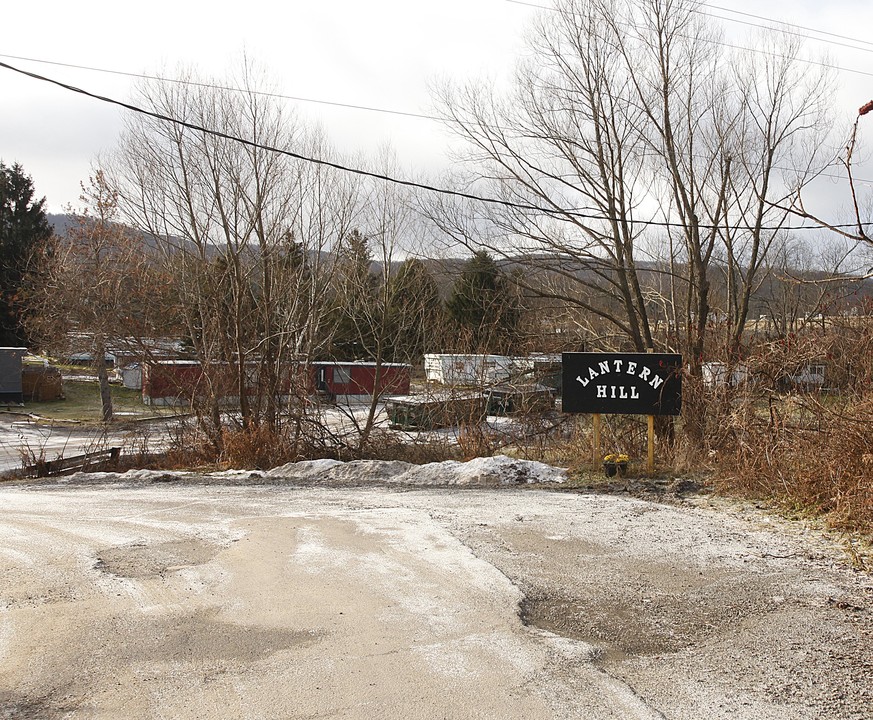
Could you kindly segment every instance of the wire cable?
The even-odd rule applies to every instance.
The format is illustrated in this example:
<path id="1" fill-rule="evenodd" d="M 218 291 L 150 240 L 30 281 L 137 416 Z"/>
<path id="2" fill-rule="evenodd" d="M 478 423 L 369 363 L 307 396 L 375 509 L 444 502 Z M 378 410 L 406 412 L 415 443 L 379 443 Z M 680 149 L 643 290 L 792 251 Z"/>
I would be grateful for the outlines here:
<path id="1" fill-rule="evenodd" d="M 767 17 L 707 3 L 702 3 L 703 6 L 721 11 L 744 16 L 768 22 L 775 23 L 797 28 L 805 31 L 828 36 L 856 43 L 868 45 L 873 47 L 873 42 L 870 41 L 816 29 L 782 20 Z M 829 41 L 822 39 L 823 43 Z"/>
<path id="2" fill-rule="evenodd" d="M 740 19 L 703 11 L 704 10 L 692 10 L 696 13 L 708 17 L 756 28 L 768 30 L 776 30 L 783 34 L 823 43 L 867 53 L 873 53 L 873 47 L 867 48 L 823 38 L 819 38 L 811 36 L 805 33 L 787 29 L 795 26 L 776 20 L 771 20 L 776 25 L 783 25 L 786 27 L 775 27 Z"/>
<path id="3" fill-rule="evenodd" d="M 606 222 L 613 222 L 620 219 L 597 214 L 580 213 L 576 211 L 558 208 L 549 209 L 536 205 L 511 201 L 439 187 L 344 165 L 321 158 L 315 158 L 288 150 L 267 145 L 178 119 L 109 97 L 98 95 L 74 86 L 0 62 L 0 67 L 42 82 L 48 83 L 77 94 L 166 122 L 258 149 L 288 156 L 301 161 L 315 164 L 344 172 L 430 192 L 530 212 L 535 212 L 554 217 L 569 217 Z M 819 225 L 763 227 L 733 226 L 734 230 L 780 231 L 785 230 L 823 230 Z M 634 224 L 645 226 L 671 228 L 686 228 L 686 223 L 648 220 L 633 220 Z M 701 229 L 720 229 L 724 226 L 699 223 L 697 227 Z M 859 228 L 857 223 L 829 226 L 835 228 Z"/>
<path id="4" fill-rule="evenodd" d="M 700 38 L 703 42 L 727 48 L 779 58 L 786 57 L 781 54 L 757 48 L 752 48 L 733 44 L 708 38 Z M 842 67 L 819 61 L 797 57 L 796 61 L 840 72 L 845 72 L 873 78 L 873 72 Z M 538 4 L 524 0 L 505 0 L 507 3 L 531 7 L 554 12 L 558 12 L 557 8 Z M 713 17 L 720 17 L 707 13 L 701 13 Z M 820 42 L 830 42 L 825 39 Z M 815 38 L 808 38 L 812 40 L 818 40 Z"/>
<path id="5" fill-rule="evenodd" d="M 215 89 L 232 92 L 240 92 L 239 88 L 212 83 L 168 77 L 74 64 L 6 54 L 0 53 L 0 57 L 4 58 L 68 68 L 168 83 Z M 441 121 L 440 117 L 407 111 L 390 109 L 319 99 L 288 95 L 263 91 L 251 91 L 252 95 L 332 106 L 365 111 L 437 121 Z"/>
<path id="6" fill-rule="evenodd" d="M 80 70 L 124 76 L 153 81 L 239 93 L 246 92 L 257 96 L 320 104 L 362 111 L 374 112 L 427 120 L 445 124 L 445 118 L 438 116 L 399 110 L 360 105 L 254 90 L 243 90 L 237 87 L 191 80 L 102 68 L 21 56 L 17 56 L 0 53 L 0 58 L 11 58 L 39 64 L 45 64 Z M 832 173 L 820 172 L 817 177 L 839 180 L 847 180 L 846 176 Z M 512 130 L 507 127 L 488 124 L 487 128 L 495 130 Z M 873 185 L 873 180 L 854 178 L 855 182 Z M 774 166 L 773 169 L 785 172 L 793 172 L 792 168 Z"/>

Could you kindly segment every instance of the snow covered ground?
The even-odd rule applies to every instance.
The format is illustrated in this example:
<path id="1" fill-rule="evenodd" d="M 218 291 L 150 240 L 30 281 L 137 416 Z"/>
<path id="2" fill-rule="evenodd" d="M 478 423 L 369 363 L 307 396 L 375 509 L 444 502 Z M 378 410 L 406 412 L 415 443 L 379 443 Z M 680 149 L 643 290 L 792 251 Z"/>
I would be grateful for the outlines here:
<path id="1" fill-rule="evenodd" d="M 168 447 L 169 435 L 177 421 L 171 419 L 139 424 L 131 428 L 88 426 L 73 424 L 48 424 L 8 415 L 0 421 L 0 471 L 19 469 L 25 464 L 31 464 L 39 459 L 52 460 L 61 457 L 68 457 L 111 447 L 123 447 L 128 452 L 158 452 Z"/>
<path id="2" fill-rule="evenodd" d="M 102 427 L 38 422 L 24 414 L 19 415 L 3 413 L 0 417 L 0 472 L 22 467 L 23 458 L 30 464 L 41 457 L 50 460 L 114 446 L 138 452 L 158 452 L 167 448 L 169 435 L 180 420 L 173 418 L 164 420 L 156 419 L 131 425 L 128 429 L 120 429 L 114 426 Z M 365 421 L 369 406 L 361 400 L 350 404 L 324 407 L 321 411 L 321 421 L 336 439 L 345 438 L 352 446 Z M 375 428 L 407 443 L 436 443 L 457 445 L 459 429 L 455 427 L 423 432 L 411 432 L 388 429 L 388 419 L 383 406 L 379 406 Z M 488 416 L 483 427 L 484 432 L 501 436 L 509 442 L 523 429 L 515 418 Z"/>

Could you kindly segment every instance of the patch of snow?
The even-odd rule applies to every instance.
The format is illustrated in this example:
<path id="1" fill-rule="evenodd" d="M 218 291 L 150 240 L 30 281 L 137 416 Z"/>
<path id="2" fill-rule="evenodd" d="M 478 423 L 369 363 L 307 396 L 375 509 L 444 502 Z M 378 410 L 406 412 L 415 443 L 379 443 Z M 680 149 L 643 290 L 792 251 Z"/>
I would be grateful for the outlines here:
<path id="1" fill-rule="evenodd" d="M 363 460 L 346 462 L 330 459 L 294 462 L 264 472 L 256 470 L 229 470 L 204 474 L 195 472 L 148 470 L 130 470 L 124 473 L 106 472 L 78 472 L 56 482 L 74 484 L 86 482 L 115 483 L 153 483 L 197 480 L 204 478 L 230 481 L 234 483 L 248 480 L 256 482 L 266 478 L 291 482 L 314 482 L 326 485 L 350 485 L 382 483 L 417 486 L 433 486 L 508 485 L 542 483 L 560 483 L 566 480 L 566 470 L 533 461 L 500 456 L 476 458 L 467 462 L 447 461 L 419 465 L 398 461 Z"/>
<path id="2" fill-rule="evenodd" d="M 351 483 L 379 481 L 386 481 L 390 482 L 413 466 L 409 463 L 397 461 L 361 460 L 342 463 L 333 467 L 326 475 L 330 480 Z"/>
<path id="3" fill-rule="evenodd" d="M 492 457 L 480 457 L 467 462 L 447 461 L 416 466 L 395 481 L 417 485 L 436 485 L 440 484 L 463 485 L 497 484 L 499 485 L 562 482 L 567 478 L 565 470 L 534 461 L 514 459 L 504 455 Z"/>
<path id="4" fill-rule="evenodd" d="M 157 481 L 168 481 L 191 475 L 191 473 L 182 471 L 175 471 L 171 472 L 156 470 L 131 470 L 119 475 L 119 480 L 124 481 L 144 481 L 148 482 Z"/>
<path id="5" fill-rule="evenodd" d="M 397 461 L 364 460 L 344 462 L 336 460 L 326 459 L 320 460 L 296 462 L 272 469 L 266 473 L 266 477 L 286 479 L 296 481 L 319 481 L 330 483 L 353 484 L 377 481 L 389 481 L 414 466 L 408 463 Z"/>
<path id="6" fill-rule="evenodd" d="M 340 461 L 331 459 L 322 459 L 310 461 L 292 462 L 282 466 L 277 467 L 267 471 L 266 476 L 271 477 L 301 479 L 313 479 L 321 476 L 327 471 L 337 465 L 344 464 Z"/>
<path id="7" fill-rule="evenodd" d="M 377 481 L 408 485 L 499 485 L 564 482 L 566 478 L 565 470 L 534 461 L 521 460 L 501 455 L 495 457 L 477 458 L 467 462 L 447 461 L 418 465 L 397 461 L 379 461 L 375 460 L 343 462 L 332 460 L 323 460 L 292 463 L 270 470 L 265 476 L 293 480 L 316 480 L 325 482 L 362 483 Z"/>
<path id="8" fill-rule="evenodd" d="M 133 469 L 123 473 L 113 472 L 76 472 L 64 477 L 59 477 L 54 480 L 60 484 L 76 484 L 93 482 L 106 483 L 135 483 L 172 482 L 181 480 L 188 477 L 196 476 L 196 473 L 181 471 L 172 471 Z"/>

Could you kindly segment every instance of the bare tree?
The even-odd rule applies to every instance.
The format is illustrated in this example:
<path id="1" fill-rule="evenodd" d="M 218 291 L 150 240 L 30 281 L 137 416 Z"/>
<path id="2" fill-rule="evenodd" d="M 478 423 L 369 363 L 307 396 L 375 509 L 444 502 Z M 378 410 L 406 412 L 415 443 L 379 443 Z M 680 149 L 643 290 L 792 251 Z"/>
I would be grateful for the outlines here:
<path id="1" fill-rule="evenodd" d="M 83 208 L 74 214 L 75 223 L 62 238 L 56 240 L 35 295 L 34 312 L 29 321 L 44 347 L 67 352 L 73 347 L 90 351 L 100 391 L 103 422 L 113 420 L 113 407 L 106 361 L 108 348 L 119 346 L 130 333 L 136 333 L 141 326 L 151 293 L 146 282 L 150 274 L 145 261 L 142 239 L 118 222 L 118 197 L 110 187 L 102 170 L 98 170 L 82 188 Z"/>
<path id="2" fill-rule="evenodd" d="M 797 187 L 789 202 L 784 203 L 778 209 L 787 211 L 798 217 L 809 220 L 841 237 L 851 241 L 868 250 L 873 249 L 873 233 L 871 225 L 873 198 L 859 194 L 855 170 L 855 157 L 858 151 L 858 129 L 863 117 L 873 111 L 873 99 L 860 107 L 842 151 L 837 157 L 837 161 L 846 171 L 851 209 L 849 222 L 841 222 L 825 218 L 819 213 L 809 211 L 804 201 L 803 186 Z M 866 276 L 873 276 L 873 269 L 869 269 Z"/>
<path id="3" fill-rule="evenodd" d="M 729 79 L 734 92 L 725 94 L 715 121 L 724 156 L 731 160 L 727 183 L 727 199 L 722 218 L 714 218 L 714 224 L 721 225 L 719 231 L 723 252 L 721 259 L 725 280 L 724 314 L 726 319 L 728 354 L 734 359 L 739 355 L 752 297 L 760 284 L 770 250 L 784 238 L 790 215 L 782 206 L 788 198 L 804 187 L 827 162 L 825 145 L 828 94 L 832 86 L 831 78 L 824 69 L 812 71 L 800 62 L 802 46 L 797 38 L 771 31 L 754 36 L 754 45 L 768 51 L 748 57 L 733 56 Z"/>
<path id="4" fill-rule="evenodd" d="M 305 392 L 305 373 L 299 370 L 312 354 L 323 329 L 332 248 L 352 226 L 358 209 L 356 183 L 323 167 L 304 163 L 281 152 L 292 148 L 304 154 L 325 157 L 331 152 L 320 134 L 308 131 L 266 94 L 264 78 L 246 60 L 238 77 L 223 85 L 203 83 L 191 72 L 184 83 L 142 83 L 139 103 L 156 113 L 211 130 L 220 130 L 221 135 L 138 114 L 131 115 L 114 166 L 126 217 L 153 236 L 163 262 L 173 273 L 179 307 L 193 352 L 202 365 L 209 403 L 202 419 L 215 445 L 221 445 L 221 403 L 236 396 L 242 428 L 253 428 L 262 423 L 275 430 L 280 422 L 279 399 L 296 389 Z"/>
<path id="5" fill-rule="evenodd" d="M 519 67 L 512 96 L 504 100 L 485 85 L 456 89 L 446 85 L 438 90 L 440 105 L 450 126 L 469 143 L 470 153 L 465 158 L 471 174 L 462 181 L 479 187 L 512 204 L 465 207 L 442 199 L 425 210 L 452 241 L 514 259 L 531 269 L 527 276 L 529 289 L 544 292 L 605 320 L 621 331 L 639 351 L 653 346 L 638 268 L 638 240 L 646 225 L 638 216 L 652 179 L 646 175 L 647 147 L 640 130 L 643 111 L 632 103 L 632 77 L 619 49 L 602 23 L 613 6 L 594 2 L 563 2 L 554 15 L 542 16 L 529 37 L 534 58 Z"/>
<path id="6" fill-rule="evenodd" d="M 777 56 L 751 60 L 728 56 L 718 32 L 692 0 L 560 0 L 554 11 L 543 13 L 531 30 L 528 57 L 520 66 L 507 99 L 487 87 L 440 88 L 438 99 L 448 125 L 467 141 L 465 186 L 497 197 L 504 205 L 433 201 L 425 210 L 453 241 L 487 249 L 530 266 L 523 279 L 528 290 L 580 310 L 588 347 L 621 346 L 641 351 L 658 347 L 682 352 L 692 375 L 699 375 L 711 342 L 715 280 L 724 274 L 731 350 L 736 355 L 765 256 L 789 217 L 777 204 L 810 179 L 823 161 L 814 149 L 821 143 L 827 77 L 798 69 L 799 46 L 779 39 Z"/>
<path id="7" fill-rule="evenodd" d="M 362 231 L 357 230 L 347 235 L 340 249 L 336 277 L 336 311 L 346 344 L 345 356 L 374 362 L 373 390 L 362 422 L 355 422 L 358 430 L 356 452 L 361 453 L 372 436 L 384 391 L 385 365 L 398 359 L 397 352 L 397 338 L 409 334 L 410 327 L 433 319 L 422 317 L 417 304 L 409 304 L 409 286 L 396 281 L 395 266 L 399 264 L 409 245 L 413 216 L 412 207 L 407 193 L 400 185 L 378 182 L 368 188 L 360 218 Z M 391 152 L 384 151 L 379 162 L 382 174 L 397 173 L 396 162 Z M 415 288 L 418 293 L 426 288 Z"/>

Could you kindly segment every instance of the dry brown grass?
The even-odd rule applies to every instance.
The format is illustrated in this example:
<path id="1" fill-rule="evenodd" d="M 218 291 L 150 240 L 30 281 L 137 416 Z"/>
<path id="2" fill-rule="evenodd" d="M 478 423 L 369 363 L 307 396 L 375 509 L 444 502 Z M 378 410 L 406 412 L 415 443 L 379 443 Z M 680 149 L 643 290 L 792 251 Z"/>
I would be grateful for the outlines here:
<path id="1" fill-rule="evenodd" d="M 774 499 L 782 506 L 796 513 L 821 515 L 834 527 L 873 535 L 873 398 L 854 398 L 836 404 L 812 397 L 791 397 L 780 402 L 767 421 L 745 422 L 741 428 L 735 426 L 734 443 L 724 443 L 718 450 L 718 486 L 723 490 L 759 498 Z"/>
<path id="2" fill-rule="evenodd" d="M 461 452 L 456 444 L 438 439 L 423 441 L 406 439 L 380 429 L 374 430 L 364 448 L 360 449 L 347 437 L 340 437 L 315 423 L 309 423 L 300 430 L 290 423 L 275 430 L 266 425 L 249 428 L 227 427 L 223 429 L 218 443 L 211 440 L 194 421 L 179 425 L 167 451 L 157 461 L 166 469 L 203 468 L 269 469 L 290 462 L 328 458 L 344 460 L 369 459 L 398 460 L 418 464 L 461 458 Z"/>
<path id="3" fill-rule="evenodd" d="M 339 455 L 341 459 L 365 459 L 394 460 L 418 464 L 461 459 L 461 452 L 459 446 L 445 438 L 431 438 L 411 440 L 390 432 L 379 429 L 372 433 L 367 444 L 361 451 L 349 449 Z"/>
<path id="4" fill-rule="evenodd" d="M 457 442 L 462 458 L 468 460 L 478 457 L 485 457 L 493 455 L 501 446 L 500 438 L 494 433 L 482 422 L 471 422 L 462 424 L 459 429 Z"/>
<path id="5" fill-rule="evenodd" d="M 714 462 L 716 484 L 722 491 L 774 501 L 791 513 L 820 516 L 832 527 L 852 531 L 873 538 L 873 387 L 870 374 L 873 367 L 873 322 L 831 327 L 762 346 L 747 361 L 758 383 L 745 388 L 703 392 L 707 405 L 706 459 Z M 787 391 L 783 379 L 808 361 L 826 365 L 825 384 L 834 389 L 828 393 Z"/>
<path id="6" fill-rule="evenodd" d="M 301 458 L 284 432 L 273 430 L 265 424 L 252 428 L 224 429 L 222 440 L 222 451 L 219 461 L 229 467 L 266 470 Z"/>
<path id="7" fill-rule="evenodd" d="M 774 502 L 793 513 L 821 516 L 832 526 L 873 537 L 873 321 L 817 330 L 803 336 L 762 344 L 744 360 L 756 383 L 736 388 L 709 388 L 697 377 L 683 380 L 684 418 L 658 424 L 656 471 L 700 480 L 708 478 L 722 492 Z M 376 428 L 365 447 L 336 433 L 313 412 L 272 431 L 265 427 L 250 430 L 226 429 L 218 439 L 205 437 L 194 422 L 182 427 L 165 461 L 176 467 L 210 464 L 265 469 L 291 461 L 322 458 L 402 460 L 418 464 L 449 459 L 465 459 L 502 453 L 550 463 L 594 475 L 601 471 L 596 460 L 592 465 L 591 417 L 532 413 L 504 426 L 487 425 L 472 417 L 459 431 L 456 443 L 449 438 L 423 432 L 418 440 Z M 620 452 L 631 456 L 631 474 L 644 471 L 646 452 L 646 421 L 641 417 L 603 416 L 601 454 Z M 805 363 L 826 363 L 828 383 L 836 388 L 831 394 L 806 394 L 786 390 L 785 379 Z"/>

